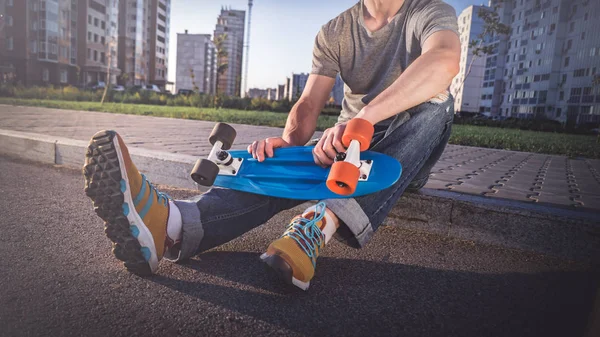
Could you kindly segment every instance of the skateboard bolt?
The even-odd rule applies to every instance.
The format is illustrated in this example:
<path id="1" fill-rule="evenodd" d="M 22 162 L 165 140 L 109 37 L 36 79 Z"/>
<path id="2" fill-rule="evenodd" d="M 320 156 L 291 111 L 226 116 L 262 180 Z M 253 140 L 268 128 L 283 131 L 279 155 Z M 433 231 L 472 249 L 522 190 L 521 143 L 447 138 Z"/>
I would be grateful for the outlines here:
<path id="1" fill-rule="evenodd" d="M 242 161 L 242 158 L 237 158 L 238 161 Z"/>
<path id="2" fill-rule="evenodd" d="M 219 151 L 217 154 L 217 158 L 222 161 L 226 159 L 227 159 L 227 155 L 228 155 L 226 151 Z"/>
<path id="3" fill-rule="evenodd" d="M 372 162 L 372 160 L 366 160 L 367 165 L 368 164 L 371 164 Z"/>
<path id="4" fill-rule="evenodd" d="M 336 155 L 336 157 L 335 161 L 344 161 L 346 157 L 346 153 L 342 152 Z"/>
<path id="5" fill-rule="evenodd" d="M 366 180 L 367 177 L 364 173 L 361 177 L 361 179 Z"/>
<path id="6" fill-rule="evenodd" d="M 234 169 L 233 171 L 232 169 L 232 174 L 236 174 L 237 171 Z"/>

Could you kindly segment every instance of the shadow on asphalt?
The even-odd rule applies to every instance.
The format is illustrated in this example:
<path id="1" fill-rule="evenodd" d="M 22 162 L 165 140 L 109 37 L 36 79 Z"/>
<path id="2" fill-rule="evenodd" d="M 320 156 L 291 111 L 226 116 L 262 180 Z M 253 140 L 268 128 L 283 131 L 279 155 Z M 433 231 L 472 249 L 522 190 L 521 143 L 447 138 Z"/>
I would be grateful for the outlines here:
<path id="1" fill-rule="evenodd" d="M 258 253 L 238 252 L 209 252 L 180 265 L 198 273 L 198 281 L 191 282 L 160 275 L 148 279 L 182 293 L 302 334 L 314 334 L 320 331 L 327 335 L 336 334 L 352 335 L 383 334 L 486 336 L 582 336 L 594 302 L 589 294 L 594 293 L 598 282 L 597 275 L 575 272 L 487 274 L 442 270 L 398 264 L 323 257 L 319 260 L 316 277 L 307 293 L 280 283 L 272 274 L 267 273 Z M 248 291 L 248 287 L 234 287 L 202 282 L 206 274 L 254 288 Z"/>

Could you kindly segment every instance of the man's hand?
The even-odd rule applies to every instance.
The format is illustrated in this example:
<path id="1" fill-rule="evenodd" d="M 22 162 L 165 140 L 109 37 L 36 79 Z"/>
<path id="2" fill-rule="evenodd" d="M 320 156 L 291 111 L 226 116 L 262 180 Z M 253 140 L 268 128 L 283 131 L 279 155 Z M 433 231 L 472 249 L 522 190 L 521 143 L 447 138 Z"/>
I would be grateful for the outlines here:
<path id="1" fill-rule="evenodd" d="M 338 152 L 343 152 L 346 150 L 342 143 L 342 136 L 346 127 L 346 122 L 335 126 L 324 131 L 323 135 L 313 150 L 313 157 L 316 164 L 325 167 L 332 165 Z"/>
<path id="2" fill-rule="evenodd" d="M 275 148 L 290 147 L 288 146 L 292 146 L 281 137 L 272 137 L 257 141 L 255 141 L 250 145 L 249 145 L 247 149 L 250 154 L 252 154 L 253 158 L 261 162 L 265 160 L 266 156 L 270 158 L 273 157 Z"/>

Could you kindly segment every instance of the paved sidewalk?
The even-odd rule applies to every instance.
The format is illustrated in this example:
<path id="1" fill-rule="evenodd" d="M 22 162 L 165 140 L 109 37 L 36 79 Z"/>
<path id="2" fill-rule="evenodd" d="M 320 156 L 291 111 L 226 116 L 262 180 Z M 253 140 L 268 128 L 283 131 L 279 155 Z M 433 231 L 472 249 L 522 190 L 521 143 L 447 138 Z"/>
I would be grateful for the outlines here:
<path id="1" fill-rule="evenodd" d="M 442 157 L 433 170 L 427 188 L 452 191 L 492 198 L 499 198 L 573 209 L 600 210 L 600 160 L 584 159 L 570 159 L 564 156 L 547 155 L 461 146 L 448 145 Z M 87 141 L 97 131 L 103 129 L 115 129 L 122 135 L 129 146 L 195 156 L 206 156 L 211 148 L 207 138 L 215 123 L 211 122 L 92 112 L 0 105 L 0 129 L 42 134 Z M 281 128 L 241 125 L 234 125 L 238 133 L 234 148 L 243 149 L 254 140 L 281 134 Z M 401 163 L 406 166 L 411 163 Z"/>

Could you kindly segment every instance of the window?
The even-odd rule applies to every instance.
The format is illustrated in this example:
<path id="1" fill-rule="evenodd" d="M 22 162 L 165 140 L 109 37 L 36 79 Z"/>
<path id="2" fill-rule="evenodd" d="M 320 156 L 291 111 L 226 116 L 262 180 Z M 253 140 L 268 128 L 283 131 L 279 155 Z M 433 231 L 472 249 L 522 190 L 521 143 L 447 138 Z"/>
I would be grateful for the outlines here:
<path id="1" fill-rule="evenodd" d="M 88 31 L 88 41 L 91 41 L 92 39 L 92 33 Z"/>
<path id="2" fill-rule="evenodd" d="M 98 35 L 96 34 L 94 34 L 94 42 L 97 43 L 98 41 Z"/>
<path id="3" fill-rule="evenodd" d="M 64 70 L 64 69 L 60 71 L 60 82 L 63 83 L 67 83 L 68 81 L 68 74 L 67 70 Z"/>
<path id="4" fill-rule="evenodd" d="M 585 32 L 582 32 L 581 35 L 581 40 L 585 40 Z"/>
<path id="5" fill-rule="evenodd" d="M 87 48 L 87 58 L 91 60 L 91 49 L 89 48 Z"/>
<path id="6" fill-rule="evenodd" d="M 99 23 L 99 19 L 98 18 L 94 18 L 94 26 L 98 27 Z"/>
<path id="7" fill-rule="evenodd" d="M 101 38 L 101 44 L 104 45 L 105 43 L 105 38 L 103 35 Z"/>
<path id="8" fill-rule="evenodd" d="M 105 62 L 105 54 L 106 53 L 102 52 L 100 54 L 100 62 L 104 64 Z"/>
<path id="9" fill-rule="evenodd" d="M 559 107 L 556 111 L 556 116 L 557 118 L 561 117 L 562 113 L 562 109 L 560 108 Z"/>
<path id="10" fill-rule="evenodd" d="M 93 52 L 94 57 L 93 58 L 94 61 L 97 61 L 98 59 L 98 53 L 95 49 Z"/>
<path id="11" fill-rule="evenodd" d="M 103 29 L 107 28 L 106 27 L 105 21 L 101 21 L 101 28 Z"/>
<path id="12" fill-rule="evenodd" d="M 88 15 L 88 24 L 92 24 L 92 19 L 91 15 Z"/>
<path id="13" fill-rule="evenodd" d="M 13 37 L 8 37 L 6 40 L 6 46 L 7 50 L 12 51 L 14 48 L 14 44 Z"/>
<path id="14" fill-rule="evenodd" d="M 596 48 L 594 47 L 590 49 L 590 56 L 592 56 L 592 57 L 596 55 Z"/>
<path id="15" fill-rule="evenodd" d="M 8 15 L 6 19 L 6 24 L 9 26 L 13 26 L 13 20 L 12 16 Z"/>
<path id="16" fill-rule="evenodd" d="M 47 82 L 49 81 L 49 70 L 47 68 L 43 68 L 42 73 L 42 81 Z"/>
<path id="17" fill-rule="evenodd" d="M 567 43 L 566 50 L 570 50 L 572 47 L 572 40 L 568 40 Z"/>
<path id="18" fill-rule="evenodd" d="M 575 22 L 571 22 L 570 25 L 569 32 L 574 32 L 575 28 Z"/>
<path id="19" fill-rule="evenodd" d="M 559 96 L 559 101 L 564 101 L 564 91 L 560 91 Z"/>
<path id="20" fill-rule="evenodd" d="M 568 67 L 569 66 L 570 58 L 571 57 L 566 57 L 564 61 L 564 67 Z"/>
<path id="21" fill-rule="evenodd" d="M 558 12 L 558 8 L 559 10 L 558 6 L 557 6 L 553 8 L 553 14 L 559 13 Z"/>
<path id="22" fill-rule="evenodd" d="M 7 6 L 13 6 L 13 0 L 7 0 Z"/>
<path id="23" fill-rule="evenodd" d="M 30 45 L 31 49 L 31 53 L 37 53 L 37 41 L 31 41 Z"/>

